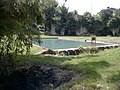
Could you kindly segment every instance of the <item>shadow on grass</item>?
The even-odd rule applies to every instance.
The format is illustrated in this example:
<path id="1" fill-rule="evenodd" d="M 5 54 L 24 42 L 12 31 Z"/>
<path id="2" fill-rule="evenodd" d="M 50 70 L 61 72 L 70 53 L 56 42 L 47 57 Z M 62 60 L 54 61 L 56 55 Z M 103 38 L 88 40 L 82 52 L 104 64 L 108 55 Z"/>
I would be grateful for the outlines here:
<path id="1" fill-rule="evenodd" d="M 33 63 L 37 63 L 35 62 L 42 64 L 42 65 L 53 66 L 57 66 L 57 67 L 71 70 L 75 71 L 79 73 L 82 73 L 85 78 L 85 79 L 92 80 L 96 80 L 101 78 L 101 76 L 99 72 L 98 73 L 97 69 L 102 68 L 109 67 L 110 65 L 109 63 L 105 61 L 93 62 L 84 62 L 86 61 L 82 62 L 78 62 L 77 64 L 70 63 L 72 62 L 68 63 L 64 63 L 64 62 L 73 60 L 71 59 L 73 58 L 65 57 L 57 57 L 47 56 L 33 55 L 29 56 L 25 55 L 23 56 L 18 56 L 17 61 L 19 63 L 28 63 L 26 62 L 31 63 L 31 62 Z M 87 57 L 97 57 L 97 55 L 90 55 Z"/>
<path id="2" fill-rule="evenodd" d="M 65 61 L 72 60 L 70 58 L 66 57 L 55 57 L 49 56 L 35 55 L 19 55 L 21 56 L 17 56 L 16 61 L 19 65 L 20 64 L 24 63 L 22 64 L 27 63 L 36 63 L 43 64 L 44 66 L 44 64 L 49 66 L 53 65 L 54 66 L 59 66 L 60 64 L 61 63 Z"/>
<path id="3" fill-rule="evenodd" d="M 97 54 L 86 54 L 82 56 L 72 57 L 70 58 L 77 58 L 75 59 L 79 58 L 77 59 L 85 58 L 98 57 L 100 56 Z"/>
<path id="4" fill-rule="evenodd" d="M 52 63 L 56 62 L 59 62 L 69 61 L 75 58 L 76 59 L 86 58 L 95 57 L 99 57 L 99 55 L 97 54 L 86 54 L 82 56 L 72 57 L 73 56 L 69 57 L 58 57 L 50 56 L 36 55 L 21 55 L 17 56 L 17 62 L 37 62 L 35 61 L 39 62 L 43 62 L 42 61 L 51 63 L 52 62 L 50 61 L 54 61 Z M 58 63 L 56 63 L 56 64 L 57 64 Z"/>
<path id="5" fill-rule="evenodd" d="M 84 57 L 99 57 L 99 55 L 97 54 L 89 54 Z"/>

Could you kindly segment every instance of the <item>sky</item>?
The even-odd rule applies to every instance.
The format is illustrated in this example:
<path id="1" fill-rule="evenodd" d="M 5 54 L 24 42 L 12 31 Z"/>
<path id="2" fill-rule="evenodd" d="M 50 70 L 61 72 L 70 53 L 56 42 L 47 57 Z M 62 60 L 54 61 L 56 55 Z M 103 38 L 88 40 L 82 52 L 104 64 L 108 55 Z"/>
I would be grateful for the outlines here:
<path id="1" fill-rule="evenodd" d="M 120 0 L 67 0 L 66 4 L 65 1 L 66 0 L 57 0 L 59 3 L 59 5 L 63 5 L 65 2 L 65 6 L 68 7 L 69 7 L 69 11 L 72 11 L 77 10 L 80 15 L 81 13 L 81 15 L 85 13 L 85 12 L 89 12 L 93 14 L 96 14 L 103 9 L 106 9 L 108 7 L 112 8 L 116 8 L 119 9 L 120 7 Z"/>

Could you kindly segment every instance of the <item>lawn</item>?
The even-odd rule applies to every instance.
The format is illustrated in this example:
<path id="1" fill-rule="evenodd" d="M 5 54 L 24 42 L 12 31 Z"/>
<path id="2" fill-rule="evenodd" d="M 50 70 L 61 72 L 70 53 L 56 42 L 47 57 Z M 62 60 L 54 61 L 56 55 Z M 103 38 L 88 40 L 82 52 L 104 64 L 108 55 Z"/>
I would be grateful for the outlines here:
<path id="1" fill-rule="evenodd" d="M 33 55 L 22 55 L 17 57 L 17 61 L 19 64 L 22 63 L 32 63 L 37 62 L 43 65 L 59 67 L 59 68 L 63 68 L 67 70 L 71 70 L 79 74 L 82 74 L 82 79 L 71 82 L 64 84 L 60 87 L 59 86 L 59 90 L 120 90 L 120 48 L 115 48 L 117 49 L 114 49 L 102 51 L 96 54 L 90 54 L 90 53 L 78 55 L 79 56 L 72 56 L 66 57 L 68 56 L 60 57 L 56 56 L 56 57 L 51 56 Z"/>
<path id="2" fill-rule="evenodd" d="M 31 49 L 30 48 L 30 53 L 31 55 L 42 51 L 44 49 L 41 47 L 33 45 Z"/>

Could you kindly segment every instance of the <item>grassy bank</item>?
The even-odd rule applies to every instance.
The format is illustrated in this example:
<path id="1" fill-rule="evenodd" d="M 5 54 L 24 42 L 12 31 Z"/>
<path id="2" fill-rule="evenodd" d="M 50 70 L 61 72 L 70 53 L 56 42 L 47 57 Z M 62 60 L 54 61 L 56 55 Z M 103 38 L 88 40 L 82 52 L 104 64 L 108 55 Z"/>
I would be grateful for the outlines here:
<path id="1" fill-rule="evenodd" d="M 31 55 L 42 51 L 44 49 L 42 47 L 36 46 L 33 45 L 31 49 L 30 48 L 30 53 Z"/>
<path id="2" fill-rule="evenodd" d="M 67 83 L 61 86 L 60 90 L 119 90 L 120 88 L 120 48 L 115 49 L 107 50 L 97 53 L 99 54 L 84 54 L 74 57 L 76 56 L 66 57 L 55 57 L 49 56 L 35 55 L 27 56 L 29 55 L 18 56 L 17 58 L 17 62 L 20 63 L 28 63 L 39 62 L 41 64 L 50 66 L 54 66 L 74 71 L 80 74 L 82 74 L 82 81 L 81 79 L 76 81 Z"/>

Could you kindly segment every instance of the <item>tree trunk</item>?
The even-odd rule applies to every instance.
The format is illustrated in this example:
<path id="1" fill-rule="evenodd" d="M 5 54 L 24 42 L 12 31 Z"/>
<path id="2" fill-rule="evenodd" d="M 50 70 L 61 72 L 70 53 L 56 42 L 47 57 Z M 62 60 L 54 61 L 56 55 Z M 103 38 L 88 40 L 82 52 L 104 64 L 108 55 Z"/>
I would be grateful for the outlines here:
<path id="1" fill-rule="evenodd" d="M 117 28 L 118 29 L 113 29 L 111 30 L 114 37 L 117 33 L 118 34 L 119 29 Z"/>
<path id="2" fill-rule="evenodd" d="M 79 36 L 80 34 L 80 29 L 77 29 L 76 31 L 76 35 Z"/>
<path id="3" fill-rule="evenodd" d="M 80 29 L 76 30 L 76 35 L 85 35 L 87 32 L 86 28 L 81 26 Z"/>
<path id="4" fill-rule="evenodd" d="M 63 28 L 60 33 L 62 35 L 66 34 L 65 33 L 65 29 Z"/>
<path id="5" fill-rule="evenodd" d="M 55 28 L 55 27 L 52 23 L 50 33 L 52 35 L 56 35 Z"/>

